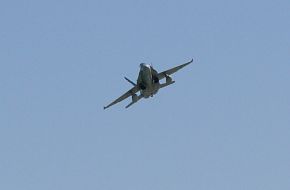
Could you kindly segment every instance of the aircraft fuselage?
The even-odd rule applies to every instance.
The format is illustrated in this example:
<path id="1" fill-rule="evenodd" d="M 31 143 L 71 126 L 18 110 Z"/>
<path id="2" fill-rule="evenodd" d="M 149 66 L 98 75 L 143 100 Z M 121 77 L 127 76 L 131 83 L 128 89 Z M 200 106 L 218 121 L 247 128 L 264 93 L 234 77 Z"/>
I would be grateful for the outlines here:
<path id="1" fill-rule="evenodd" d="M 158 73 L 151 65 L 143 63 L 140 64 L 140 69 L 137 81 L 137 84 L 126 77 L 124 77 L 126 81 L 127 81 L 134 86 L 133 87 L 125 93 L 106 106 L 104 106 L 104 109 L 106 109 L 113 105 L 118 103 L 131 96 L 132 100 L 126 107 L 127 108 L 139 101 L 140 99 L 145 98 L 153 97 L 153 95 L 157 93 L 159 89 L 166 87 L 174 83 L 174 82 L 170 76 L 172 74 L 176 72 L 180 69 L 191 63 L 194 60 L 192 60 L 188 62 L 169 69 Z M 163 79 L 165 79 L 165 82 L 161 83 L 159 82 Z M 136 93 L 140 92 L 140 94 Z"/>
<path id="2" fill-rule="evenodd" d="M 149 98 L 151 95 L 151 97 L 158 92 L 159 88 L 160 88 L 160 84 L 158 80 L 154 80 L 154 71 L 152 67 L 150 65 L 142 63 L 141 65 L 140 63 L 140 70 L 137 82 L 137 85 L 139 85 L 141 89 L 140 92 L 143 96 L 145 98 Z"/>

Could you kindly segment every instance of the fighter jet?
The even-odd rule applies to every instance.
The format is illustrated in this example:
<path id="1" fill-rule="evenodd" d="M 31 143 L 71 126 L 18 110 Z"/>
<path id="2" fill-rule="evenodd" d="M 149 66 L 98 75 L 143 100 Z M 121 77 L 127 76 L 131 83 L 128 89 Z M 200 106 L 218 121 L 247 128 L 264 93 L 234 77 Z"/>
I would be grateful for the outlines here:
<path id="1" fill-rule="evenodd" d="M 127 108 L 139 101 L 140 99 L 145 98 L 153 97 L 158 91 L 160 89 L 175 83 L 172 79 L 170 75 L 176 72 L 180 69 L 188 65 L 193 62 L 193 59 L 188 62 L 167 70 L 159 73 L 152 67 L 153 66 L 148 64 L 142 63 L 140 65 L 140 69 L 137 81 L 137 83 L 132 82 L 131 80 L 126 77 L 123 78 L 133 85 L 131 89 L 121 96 L 108 105 L 103 108 L 106 109 L 115 104 L 131 96 L 132 98 L 132 102 L 125 107 Z M 160 81 L 165 78 L 165 82 L 161 83 L 160 82 Z M 136 94 L 140 91 L 139 95 Z"/>

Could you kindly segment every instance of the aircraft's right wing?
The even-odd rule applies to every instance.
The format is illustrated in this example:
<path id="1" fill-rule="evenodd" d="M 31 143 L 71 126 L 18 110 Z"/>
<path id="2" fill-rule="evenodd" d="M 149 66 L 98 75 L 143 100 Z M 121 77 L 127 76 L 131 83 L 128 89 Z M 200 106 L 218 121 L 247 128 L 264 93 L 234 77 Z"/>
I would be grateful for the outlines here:
<path id="1" fill-rule="evenodd" d="M 172 74 L 176 72 L 182 68 L 193 62 L 193 59 L 190 59 L 192 60 L 188 62 L 175 67 L 165 71 L 158 73 L 157 77 L 160 79 L 158 80 L 160 80 L 166 77 L 167 76 Z"/>
<path id="2" fill-rule="evenodd" d="M 137 86 L 135 86 L 128 91 L 124 94 L 118 98 L 108 105 L 103 108 L 106 109 L 111 106 L 129 97 L 130 96 L 134 95 L 136 93 L 140 90 L 140 87 L 136 85 Z"/>

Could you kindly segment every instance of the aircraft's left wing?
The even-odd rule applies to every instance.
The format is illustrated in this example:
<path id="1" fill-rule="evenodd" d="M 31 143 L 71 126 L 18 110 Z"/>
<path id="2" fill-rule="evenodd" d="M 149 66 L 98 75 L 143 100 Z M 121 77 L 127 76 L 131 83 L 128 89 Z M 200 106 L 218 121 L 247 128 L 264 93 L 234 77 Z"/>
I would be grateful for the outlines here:
<path id="1" fill-rule="evenodd" d="M 158 80 L 160 80 L 166 77 L 167 76 L 172 74 L 176 72 L 182 68 L 193 62 L 193 59 L 190 59 L 192 60 L 188 62 L 175 67 L 165 71 L 158 73 L 157 77 L 160 79 Z"/>
<path id="2" fill-rule="evenodd" d="M 135 86 L 128 91 L 124 94 L 118 98 L 108 105 L 103 108 L 106 109 L 111 106 L 129 97 L 130 96 L 134 95 L 136 93 L 140 90 L 140 87 L 136 85 L 137 86 Z"/>

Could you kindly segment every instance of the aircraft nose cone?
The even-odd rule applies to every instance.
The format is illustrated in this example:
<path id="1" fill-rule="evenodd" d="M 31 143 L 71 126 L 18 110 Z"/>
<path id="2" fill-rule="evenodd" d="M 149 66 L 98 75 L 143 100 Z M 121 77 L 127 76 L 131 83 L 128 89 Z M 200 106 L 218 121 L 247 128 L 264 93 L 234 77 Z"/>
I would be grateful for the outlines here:
<path id="1" fill-rule="evenodd" d="M 142 63 L 140 65 L 141 70 L 145 70 L 146 69 L 151 67 L 147 64 L 143 63 Z"/>

